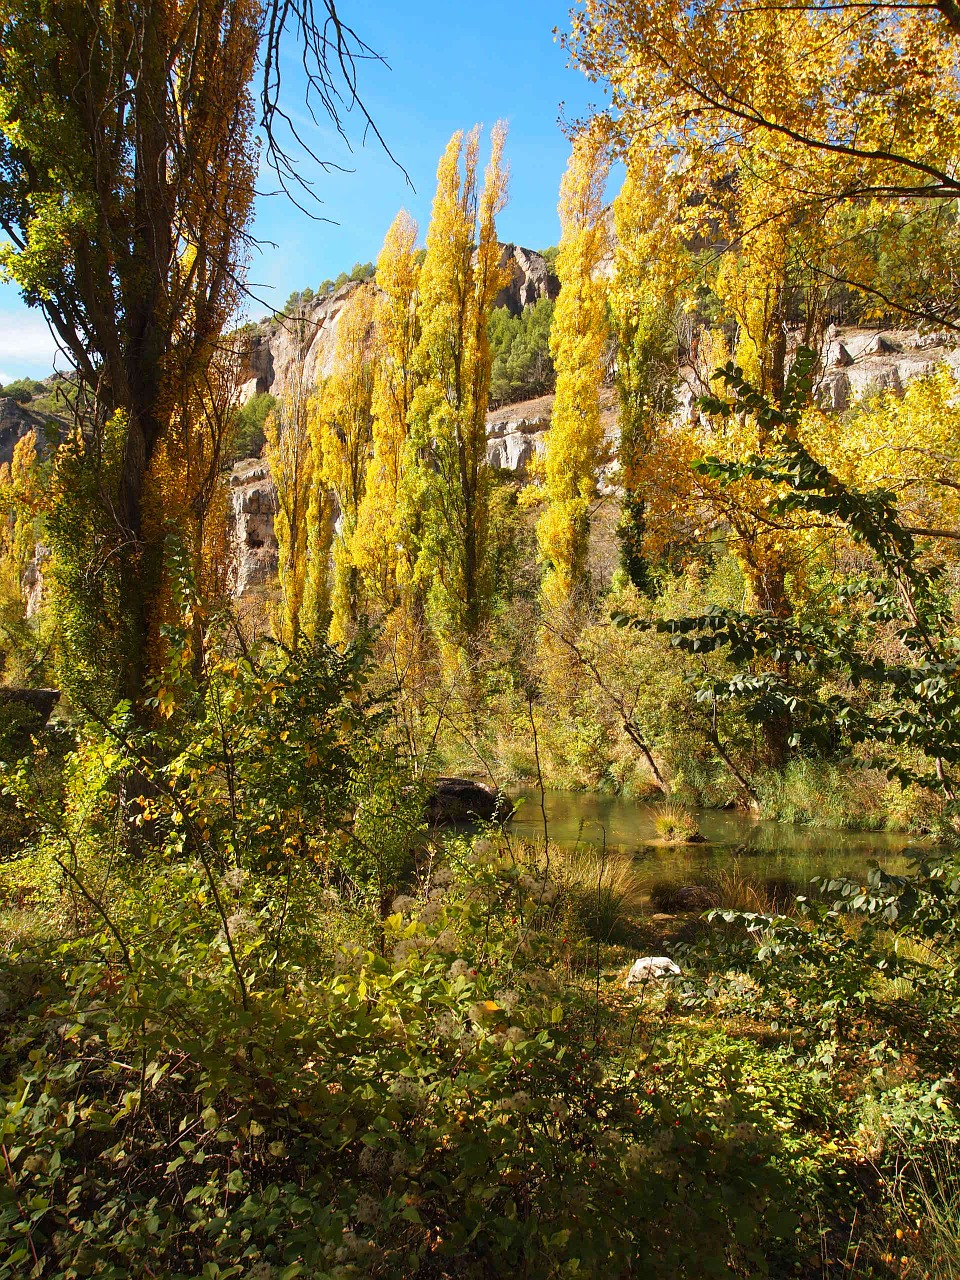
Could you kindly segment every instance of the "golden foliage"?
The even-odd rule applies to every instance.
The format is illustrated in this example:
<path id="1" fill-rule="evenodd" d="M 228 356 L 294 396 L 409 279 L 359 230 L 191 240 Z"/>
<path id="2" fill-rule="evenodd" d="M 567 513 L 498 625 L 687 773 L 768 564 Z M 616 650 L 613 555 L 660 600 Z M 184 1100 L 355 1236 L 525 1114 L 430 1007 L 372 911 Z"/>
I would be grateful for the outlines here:
<path id="1" fill-rule="evenodd" d="M 321 460 L 318 479 L 331 490 L 339 510 L 339 525 L 333 551 L 332 614 L 329 637 L 332 643 L 340 643 L 352 638 L 360 612 L 359 575 L 355 566 L 353 548 L 360 506 L 363 498 L 371 433 L 374 368 L 370 353 L 370 337 L 374 313 L 374 294 L 372 286 L 360 285 L 348 300 L 339 316 L 330 375 L 322 380 L 311 414 L 311 435 L 314 457 Z"/>
<path id="2" fill-rule="evenodd" d="M 600 415 L 600 390 L 604 375 L 608 330 L 606 318 L 606 283 L 600 274 L 601 264 L 611 248 L 604 210 L 604 195 L 609 166 L 606 148 L 598 131 L 578 133 L 561 187 L 559 209 L 562 232 L 556 267 L 562 285 L 551 328 L 551 347 L 556 373 L 556 392 L 543 469 L 547 506 L 536 525 L 541 555 L 547 567 L 543 587 L 545 599 L 553 605 L 562 605 L 585 574 L 590 504 L 595 495 L 603 443 Z"/>
<path id="3" fill-rule="evenodd" d="M 363 581 L 364 594 L 373 609 L 382 615 L 391 613 L 401 601 L 401 583 L 410 583 L 412 548 L 401 541 L 399 503 L 403 457 L 415 381 L 413 361 L 418 335 L 417 301 L 420 270 L 416 252 L 417 224 L 406 212 L 400 212 L 389 229 L 377 263 L 373 345 L 374 379 L 371 408 L 373 448 L 353 542 L 353 559 Z"/>
<path id="4" fill-rule="evenodd" d="M 265 424 L 265 453 L 276 490 L 277 504 L 274 526 L 278 544 L 279 611 L 275 623 L 279 638 L 293 649 L 297 647 L 301 633 L 314 634 L 326 613 L 326 559 L 323 553 L 323 504 L 319 489 L 319 478 L 322 460 L 315 452 L 315 443 L 310 430 L 310 410 L 305 363 L 300 361 L 291 386 L 280 396 L 277 407 L 267 418 Z M 294 324 L 303 329 L 303 318 L 295 318 Z"/>
<path id="5" fill-rule="evenodd" d="M 489 396 L 490 358 L 488 323 L 494 300 L 505 281 L 494 220 L 505 204 L 507 176 L 502 162 L 506 128 L 498 123 L 491 132 L 491 156 L 482 191 L 478 190 L 479 129 L 454 135 L 438 167 L 437 186 L 419 283 L 421 330 L 413 364 L 418 382 L 411 404 L 404 467 L 402 513 L 403 538 L 414 553 L 413 586 L 427 597 L 431 621 L 442 647 L 452 650 L 479 634 L 490 598 L 489 519 L 490 472 L 486 459 L 486 413 Z"/>

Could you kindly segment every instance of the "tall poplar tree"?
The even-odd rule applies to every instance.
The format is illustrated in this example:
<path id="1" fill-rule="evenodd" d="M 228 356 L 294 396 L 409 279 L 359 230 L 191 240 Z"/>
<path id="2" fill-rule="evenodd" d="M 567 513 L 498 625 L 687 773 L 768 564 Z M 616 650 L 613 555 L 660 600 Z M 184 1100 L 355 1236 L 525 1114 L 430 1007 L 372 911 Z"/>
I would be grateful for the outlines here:
<path id="1" fill-rule="evenodd" d="M 656 525 L 659 504 L 669 497 L 673 469 L 669 449 L 674 434 L 665 429 L 676 404 L 679 338 L 677 324 L 682 294 L 679 280 L 690 257 L 678 234 L 680 224 L 669 201 L 657 203 L 651 217 L 645 218 L 648 188 L 656 185 L 656 175 L 639 161 L 652 159 L 646 155 L 629 160 L 624 183 L 613 204 L 615 240 L 614 271 L 608 295 L 615 348 L 616 383 L 619 403 L 619 435 L 618 456 L 622 502 L 618 534 L 621 545 L 621 563 L 635 587 L 645 589 L 650 585 L 648 517 L 651 508 Z"/>
<path id="2" fill-rule="evenodd" d="M 404 485 L 404 523 L 407 531 L 417 525 L 419 542 L 414 577 L 428 593 L 431 621 L 442 648 L 452 650 L 475 641 L 485 621 L 491 593 L 489 543 L 490 469 L 486 459 L 486 422 L 491 366 L 488 324 L 495 297 L 505 282 L 494 220 L 505 204 L 507 176 L 503 166 L 505 127 L 498 123 L 491 133 L 491 156 L 481 192 L 478 188 L 479 129 L 454 135 L 440 163 L 436 191 L 419 285 L 421 330 L 414 361 L 418 383 L 410 410 Z"/>
<path id="3" fill-rule="evenodd" d="M 372 399 L 372 431 L 373 451 L 358 515 L 353 558 L 362 579 L 365 598 L 374 615 L 387 616 L 399 607 L 410 589 L 416 530 L 412 529 L 404 542 L 399 507 L 408 418 L 412 404 L 415 385 L 414 358 L 419 332 L 418 305 L 419 264 L 416 246 L 418 231 L 416 222 L 402 210 L 389 229 L 377 263 L 373 337 L 374 381 Z"/>
<path id="4" fill-rule="evenodd" d="M 307 319 L 302 312 L 287 321 L 300 347 L 300 358 L 294 362 L 291 379 L 265 423 L 265 452 L 278 499 L 274 525 L 278 546 L 279 615 L 274 624 L 280 640 L 296 651 L 302 634 L 313 634 L 319 617 L 326 613 L 326 558 L 316 536 L 322 527 L 322 506 L 316 506 L 322 461 L 311 425 L 311 394 L 306 356 L 309 344 Z M 323 566 L 319 576 L 317 562 L 322 556 Z"/>
<path id="5" fill-rule="evenodd" d="M 331 374 L 323 380 L 315 401 L 314 422 L 315 455 L 321 458 L 319 478 L 333 494 L 339 510 L 338 528 L 333 550 L 332 615 L 329 634 L 331 642 L 340 643 L 353 637 L 361 608 L 360 575 L 353 556 L 360 506 L 363 498 L 371 435 L 373 382 L 374 378 L 370 344 L 374 305 L 373 287 L 361 284 L 346 303 L 338 319 Z"/>
<path id="6" fill-rule="evenodd" d="M 340 125 L 340 114 L 354 107 L 371 123 L 357 94 L 354 60 L 371 52 L 339 17 L 333 0 L 295 7 L 272 0 L 199 0 L 186 6 L 164 0 L 70 3 L 66 0 L 11 0 L 0 13 L 0 226 L 8 239 L 0 248 L 0 274 L 20 285 L 25 302 L 42 310 L 76 373 L 83 428 L 62 452 L 48 532 L 53 549 L 60 617 L 61 679 L 82 698 L 104 706 L 118 696 L 138 697 L 148 674 L 147 639 L 162 593 L 164 544 L 189 537 L 177 521 L 149 519 L 151 474 L 164 441 L 174 434 L 169 458 L 192 449 L 197 416 L 209 410 L 206 382 L 223 333 L 240 297 L 257 167 L 255 76 L 261 70 L 260 115 L 266 157 L 287 189 L 297 187 L 298 174 L 277 130 L 297 133 L 292 114 L 281 107 L 281 48 L 299 38 L 307 98 Z M 193 507 L 211 496 L 206 464 L 189 499 Z"/>
<path id="7" fill-rule="evenodd" d="M 596 491 L 603 441 L 600 413 L 600 395 L 605 369 L 608 337 L 606 283 L 598 271 L 611 246 L 604 210 L 604 196 L 609 167 L 608 153 L 598 132 L 584 131 L 576 135 L 568 168 L 562 181 L 559 208 L 562 232 L 556 266 L 561 285 L 551 328 L 551 351 L 556 372 L 556 393 L 550 428 L 547 433 L 544 476 L 547 505 L 536 526 L 541 555 L 546 567 L 543 583 L 544 598 L 549 605 L 563 605 L 585 577 L 589 538 L 589 513 Z"/>

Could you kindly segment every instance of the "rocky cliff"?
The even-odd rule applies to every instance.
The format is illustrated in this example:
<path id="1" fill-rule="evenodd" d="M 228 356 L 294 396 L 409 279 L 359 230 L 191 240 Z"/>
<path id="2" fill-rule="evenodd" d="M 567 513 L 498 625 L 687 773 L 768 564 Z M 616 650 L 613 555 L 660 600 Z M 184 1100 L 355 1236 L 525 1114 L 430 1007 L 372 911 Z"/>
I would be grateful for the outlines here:
<path id="1" fill-rule="evenodd" d="M 289 390 L 305 373 L 308 387 L 329 373 L 339 321 L 345 304 L 359 286 L 348 282 L 330 296 L 312 301 L 298 317 L 278 316 L 257 326 L 242 338 L 241 402 L 246 402 L 255 394 L 268 392 L 279 397 Z M 544 297 L 555 298 L 559 291 L 559 282 L 546 260 L 538 253 L 513 244 L 502 245 L 501 264 L 510 273 L 508 282 L 497 297 L 495 305 L 507 307 L 514 315 Z"/>
<path id="2" fill-rule="evenodd" d="M 230 582 L 235 597 L 244 597 L 253 590 L 271 582 L 277 571 L 278 544 L 273 522 L 277 511 L 277 494 L 266 463 L 258 459 L 246 459 L 234 466 L 230 482 L 230 519 L 234 562 L 230 565 Z"/>
<path id="3" fill-rule="evenodd" d="M 872 390 L 902 390 L 910 380 L 945 363 L 960 377 L 960 346 L 951 335 L 903 330 L 833 328 L 826 335 L 818 396 L 827 407 L 840 412 Z M 356 285 L 348 285 L 309 309 L 302 335 L 293 332 L 290 323 L 272 322 L 252 335 L 247 350 L 247 396 L 262 390 L 281 395 L 305 360 L 313 372 L 310 381 L 327 371 L 340 312 Z M 272 531 L 276 497 L 265 465 L 255 459 L 238 464 L 231 481 L 236 561 L 234 584 L 238 596 L 270 583 L 276 570 L 276 540 Z M 487 416 L 487 457 L 494 470 L 524 476 L 532 460 L 543 452 L 553 405 L 552 394 L 533 400 L 492 410 Z M 555 297 L 559 285 L 542 256 L 517 246 L 506 245 L 503 261 L 511 265 L 511 281 L 497 301 L 517 313 L 543 296 Z M 693 413 L 695 398 L 703 392 L 690 368 L 682 369 L 678 393 L 678 416 Z M 615 397 L 610 387 L 603 396 L 603 426 L 609 443 L 615 443 L 617 428 Z"/>

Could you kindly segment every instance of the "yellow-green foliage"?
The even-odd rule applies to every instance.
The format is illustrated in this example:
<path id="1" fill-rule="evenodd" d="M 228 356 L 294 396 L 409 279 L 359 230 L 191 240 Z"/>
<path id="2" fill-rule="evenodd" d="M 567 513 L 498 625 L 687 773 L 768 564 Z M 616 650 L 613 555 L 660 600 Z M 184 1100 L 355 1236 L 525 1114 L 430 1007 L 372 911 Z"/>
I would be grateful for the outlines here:
<path id="1" fill-rule="evenodd" d="M 506 173 L 503 166 L 504 128 L 498 124 L 491 134 L 491 156 L 482 191 L 478 187 L 479 130 L 453 136 L 438 169 L 436 193 L 419 282 L 421 330 L 414 361 L 418 384 L 411 404 L 404 479 L 403 522 L 406 539 L 417 538 L 414 578 L 428 594 L 431 621 L 443 649 L 452 650 L 475 637 L 483 624 L 490 596 L 489 525 L 490 472 L 486 459 L 486 414 L 489 396 L 490 358 L 488 324 L 493 302 L 503 282 L 495 220 L 506 200 Z"/>
<path id="2" fill-rule="evenodd" d="M 321 458 L 320 479 L 334 495 L 341 516 L 333 550 L 332 616 L 329 635 L 332 643 L 344 642 L 354 634 L 361 606 L 359 577 L 355 565 L 353 546 L 364 489 L 369 451 L 374 370 L 369 348 L 374 309 L 374 297 L 371 285 L 361 284 L 345 305 L 339 317 L 331 373 L 322 381 L 313 405 L 311 428 L 314 456 Z"/>
<path id="3" fill-rule="evenodd" d="M 325 477 L 325 433 L 310 390 L 310 371 L 303 360 L 296 364 L 292 378 L 265 421 L 265 451 L 278 498 L 274 526 L 278 544 L 278 578 L 281 598 L 274 626 L 279 638 L 296 650 L 301 636 L 318 637 L 328 629 L 330 613 L 329 557 L 333 533 L 332 501 Z M 306 318 L 302 313 L 289 321 L 301 344 L 306 338 Z M 330 467 L 338 469 L 334 459 Z"/>
<path id="4" fill-rule="evenodd" d="M 400 212 L 388 232 L 377 264 L 373 343 L 374 379 L 371 408 L 373 448 L 353 542 L 353 560 L 362 579 L 364 594 L 374 613 L 389 614 L 400 602 L 403 584 L 410 584 L 412 545 L 402 542 L 398 507 L 407 423 L 415 382 L 413 359 L 418 334 L 417 305 L 419 266 L 416 253 L 417 225 L 407 213 Z"/>
<path id="5" fill-rule="evenodd" d="M 609 162 L 600 135 L 590 131 L 578 134 L 561 188 L 559 208 L 562 232 L 556 267 L 562 286 L 553 317 L 550 344 L 556 372 L 556 395 L 544 462 L 544 487 L 548 504 L 537 525 L 541 554 L 547 568 L 544 584 L 544 597 L 550 604 L 562 604 L 584 577 L 588 543 L 590 503 L 595 495 L 603 441 L 600 417 L 600 390 L 604 376 L 607 338 L 606 283 L 597 273 L 610 246 L 604 211 L 604 194 Z"/>
<path id="6" fill-rule="evenodd" d="M 695 812 L 685 806 L 672 801 L 665 801 L 658 805 L 654 817 L 654 825 L 659 836 L 669 843 L 687 843 L 699 836 L 699 829 Z"/>
<path id="7" fill-rule="evenodd" d="M 37 455 L 35 432 L 30 431 L 16 443 L 11 462 L 0 467 L 0 671 L 5 682 L 14 684 L 32 680 L 39 668 L 40 660 L 34 649 L 32 630 L 26 619 L 23 592 L 23 576 L 28 563 L 35 555 L 40 529 L 45 496 Z"/>

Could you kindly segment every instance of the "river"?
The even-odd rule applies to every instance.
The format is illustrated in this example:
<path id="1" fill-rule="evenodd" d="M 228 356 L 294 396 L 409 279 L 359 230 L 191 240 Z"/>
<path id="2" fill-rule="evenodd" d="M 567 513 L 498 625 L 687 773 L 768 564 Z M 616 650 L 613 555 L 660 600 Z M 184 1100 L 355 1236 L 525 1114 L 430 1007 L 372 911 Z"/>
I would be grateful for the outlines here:
<path id="1" fill-rule="evenodd" d="M 906 869 L 910 857 L 904 852 L 917 844 L 904 834 L 846 831 L 761 820 L 739 811 L 702 810 L 696 815 L 705 844 L 671 845 L 660 840 L 655 829 L 656 805 L 608 795 L 574 792 L 547 791 L 544 798 L 550 844 L 567 849 L 580 845 L 604 846 L 624 853 L 631 857 L 644 890 L 656 884 L 696 884 L 719 870 L 737 865 L 754 880 L 788 884 L 801 890 L 813 877 L 862 876 L 873 859 L 891 873 Z M 540 792 L 534 788 L 512 793 L 519 807 L 507 829 L 516 836 L 542 842 L 544 831 Z"/>

